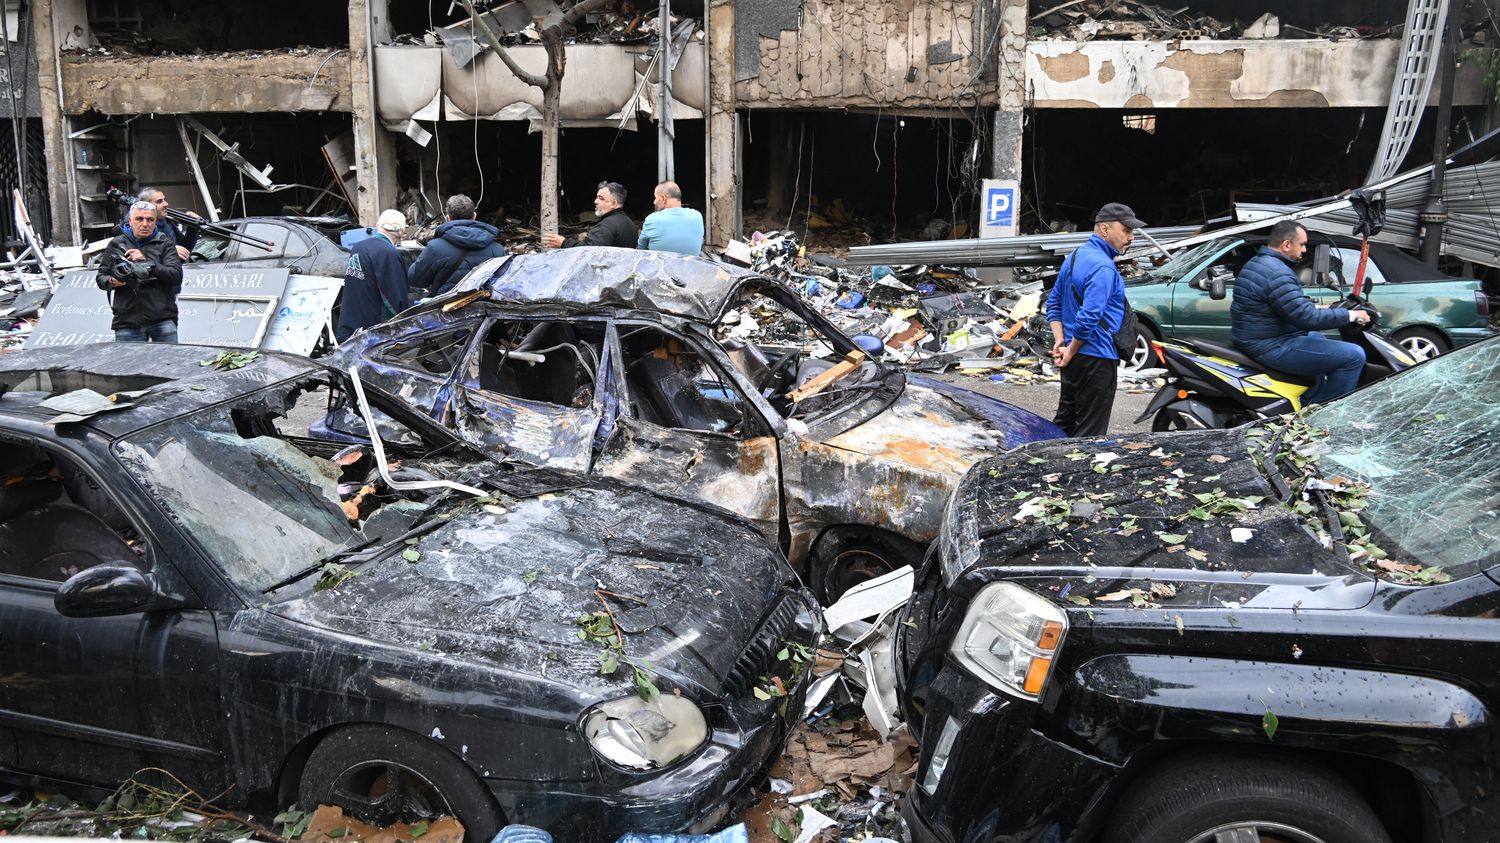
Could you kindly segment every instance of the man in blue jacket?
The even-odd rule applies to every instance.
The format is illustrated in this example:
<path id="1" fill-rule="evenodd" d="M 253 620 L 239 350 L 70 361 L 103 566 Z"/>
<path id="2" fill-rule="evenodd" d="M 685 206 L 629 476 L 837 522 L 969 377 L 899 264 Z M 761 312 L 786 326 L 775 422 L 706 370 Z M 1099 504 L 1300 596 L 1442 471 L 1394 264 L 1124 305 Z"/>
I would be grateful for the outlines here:
<path id="1" fill-rule="evenodd" d="M 1365 353 L 1358 345 L 1329 339 L 1318 332 L 1354 322 L 1368 323 L 1368 312 L 1318 305 L 1304 293 L 1293 268 L 1306 252 L 1307 233 L 1304 227 L 1293 221 L 1282 221 L 1271 228 L 1267 243 L 1237 274 L 1231 308 L 1231 337 L 1234 347 L 1272 368 L 1294 374 L 1317 376 L 1315 384 L 1303 395 L 1303 404 L 1327 402 L 1354 391 L 1365 362 Z"/>
<path id="2" fill-rule="evenodd" d="M 506 248 L 497 242 L 499 230 L 490 224 L 478 221 L 474 203 L 467 195 L 457 194 L 448 199 L 445 209 L 448 221 L 436 228 L 436 234 L 410 268 L 408 278 L 410 287 L 426 290 L 425 295 L 436 297 L 448 292 L 471 270 L 487 259 L 507 255 Z"/>
<path id="3" fill-rule="evenodd" d="M 1054 341 L 1051 358 L 1060 371 L 1061 385 L 1055 423 L 1071 436 L 1090 436 L 1106 434 L 1113 403 L 1119 359 L 1112 336 L 1123 324 L 1126 302 L 1123 279 L 1114 261 L 1133 241 L 1135 229 L 1146 226 L 1127 205 L 1109 202 L 1096 214 L 1093 235 L 1065 261 L 1047 300 L 1046 310 Z"/>
<path id="4" fill-rule="evenodd" d="M 358 330 L 383 322 L 405 309 L 408 292 L 407 271 L 394 244 L 401 239 L 407 225 L 406 218 L 400 211 L 388 209 L 380 213 L 374 235 L 355 243 L 346 267 L 338 324 L 335 331 L 338 342 L 344 342 Z"/>

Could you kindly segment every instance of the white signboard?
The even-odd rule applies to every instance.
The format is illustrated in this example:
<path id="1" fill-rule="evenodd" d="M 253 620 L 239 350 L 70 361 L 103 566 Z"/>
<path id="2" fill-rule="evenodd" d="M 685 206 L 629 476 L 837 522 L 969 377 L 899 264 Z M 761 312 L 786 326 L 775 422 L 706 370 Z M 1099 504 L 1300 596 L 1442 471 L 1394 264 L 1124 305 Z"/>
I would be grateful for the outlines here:
<path id="1" fill-rule="evenodd" d="M 1009 179 L 985 179 L 982 181 L 979 236 L 983 238 L 1006 237 L 1016 236 L 1018 232 L 1019 194 L 1019 181 Z"/>
<path id="2" fill-rule="evenodd" d="M 270 327 L 261 345 L 262 349 L 309 355 L 315 347 L 320 333 L 329 322 L 332 308 L 340 293 L 343 283 L 342 279 L 325 277 L 292 275 L 288 280 L 279 308 L 272 318 Z"/>

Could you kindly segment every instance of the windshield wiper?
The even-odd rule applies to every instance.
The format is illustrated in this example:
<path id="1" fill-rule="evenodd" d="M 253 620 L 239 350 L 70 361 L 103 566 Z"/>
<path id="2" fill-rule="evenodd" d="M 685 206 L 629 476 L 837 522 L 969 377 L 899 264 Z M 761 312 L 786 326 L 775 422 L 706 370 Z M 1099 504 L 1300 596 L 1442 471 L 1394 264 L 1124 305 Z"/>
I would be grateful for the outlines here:
<path id="1" fill-rule="evenodd" d="M 1327 489 L 1314 489 L 1307 492 L 1321 511 L 1331 539 L 1331 549 L 1345 565 L 1352 565 L 1346 542 L 1347 538 L 1337 509 L 1333 504 L 1333 496 Z"/>
<path id="2" fill-rule="evenodd" d="M 261 593 L 270 593 L 293 583 L 321 569 L 328 564 L 342 561 L 366 550 L 381 540 L 378 536 L 365 539 L 347 548 L 343 548 L 325 556 L 321 557 L 308 567 L 264 589 Z"/>
<path id="3" fill-rule="evenodd" d="M 1289 424 L 1282 424 L 1276 431 L 1267 444 L 1267 449 L 1262 457 L 1261 464 L 1263 472 L 1270 482 L 1278 497 L 1283 503 L 1289 501 L 1292 495 L 1291 489 L 1280 469 L 1278 462 L 1280 445 Z"/>

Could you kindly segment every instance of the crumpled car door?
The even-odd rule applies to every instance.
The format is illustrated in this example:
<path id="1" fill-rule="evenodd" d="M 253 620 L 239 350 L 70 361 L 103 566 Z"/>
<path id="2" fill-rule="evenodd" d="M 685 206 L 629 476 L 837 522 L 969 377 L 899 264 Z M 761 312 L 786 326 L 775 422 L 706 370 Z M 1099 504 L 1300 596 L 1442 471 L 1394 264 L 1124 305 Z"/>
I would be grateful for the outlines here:
<path id="1" fill-rule="evenodd" d="M 613 382 L 620 409 L 596 462 L 596 472 L 638 483 L 681 499 L 705 501 L 745 517 L 772 543 L 779 543 L 780 509 L 780 476 L 777 440 L 754 407 L 739 393 L 743 387 L 727 375 L 727 366 L 715 366 L 703 348 L 657 328 L 617 324 L 609 338 Z M 628 336 L 623 347 L 619 337 L 623 331 Z"/>
<path id="2" fill-rule="evenodd" d="M 586 358 L 564 348 L 552 348 L 536 362 L 517 361 L 491 341 L 495 325 L 506 320 L 494 320 L 483 338 L 471 348 L 465 372 L 454 384 L 445 422 L 467 440 L 501 455 L 539 465 L 587 472 L 593 455 L 595 433 L 605 415 L 605 389 L 597 382 L 610 364 L 607 350 L 600 361 L 593 385 L 572 383 L 556 373 Z M 503 375 L 508 367 L 524 367 L 525 384 Z M 570 324 L 560 319 L 534 323 L 567 332 Z"/>

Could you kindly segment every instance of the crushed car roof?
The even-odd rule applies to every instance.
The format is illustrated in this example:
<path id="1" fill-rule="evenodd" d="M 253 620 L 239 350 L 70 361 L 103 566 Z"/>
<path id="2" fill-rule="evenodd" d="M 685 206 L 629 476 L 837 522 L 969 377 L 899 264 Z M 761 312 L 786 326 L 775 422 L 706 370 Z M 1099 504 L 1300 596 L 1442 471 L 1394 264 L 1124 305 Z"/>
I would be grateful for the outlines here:
<path id="1" fill-rule="evenodd" d="M 597 309 L 625 309 L 669 314 L 697 321 L 715 321 L 723 311 L 732 295 L 747 280 L 761 278 L 753 272 L 706 259 L 670 253 L 610 247 L 582 247 L 498 258 L 477 266 L 455 289 L 459 294 L 486 288 L 493 302 L 521 307 L 567 307 Z"/>
<path id="2" fill-rule="evenodd" d="M 93 345 L 19 352 L 0 355 L 0 383 L 8 387 L 0 396 L 0 413 L 12 413 L 45 420 L 57 412 L 38 406 L 47 399 L 85 388 L 107 396 L 146 390 L 144 395 L 119 396 L 117 401 L 131 404 L 128 408 L 94 414 L 84 423 L 110 436 L 122 434 L 290 379 L 325 373 L 325 368 L 299 356 L 265 351 L 239 369 L 221 370 L 205 364 L 226 351 L 244 352 L 249 350 L 204 346 L 146 343 L 102 343 Z"/>

